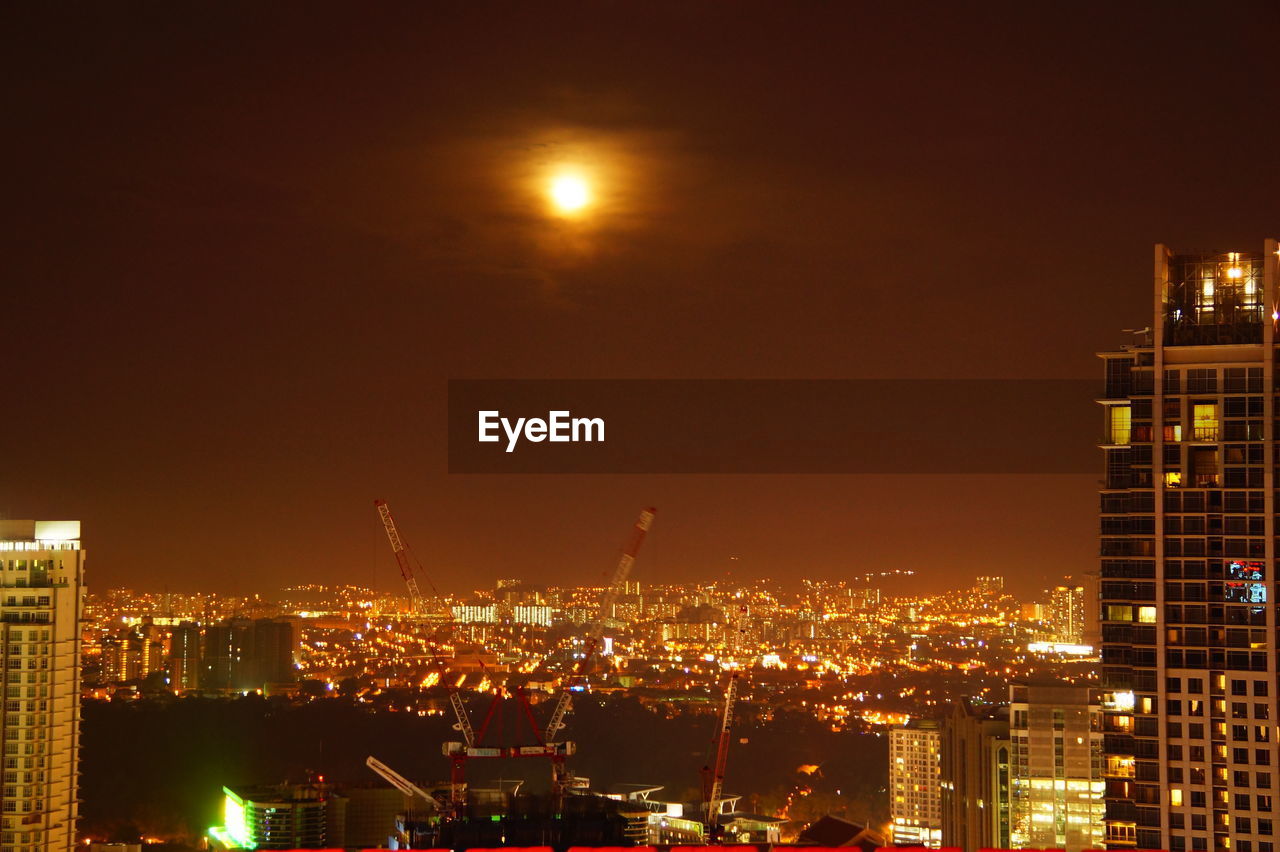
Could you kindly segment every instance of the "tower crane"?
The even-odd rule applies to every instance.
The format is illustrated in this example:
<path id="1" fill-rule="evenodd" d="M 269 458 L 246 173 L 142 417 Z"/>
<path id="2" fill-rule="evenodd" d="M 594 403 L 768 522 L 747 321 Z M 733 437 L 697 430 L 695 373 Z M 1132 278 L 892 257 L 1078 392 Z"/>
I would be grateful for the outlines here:
<path id="1" fill-rule="evenodd" d="M 731 673 L 725 690 L 724 701 L 717 730 L 712 742 L 714 753 L 713 763 L 703 768 L 703 796 L 706 810 L 705 817 L 708 838 L 714 840 L 719 832 L 718 818 L 723 799 L 723 785 L 732 730 L 735 719 L 734 714 L 741 670 L 735 668 Z M 746 628 L 747 605 L 743 604 L 738 607 L 737 624 L 730 638 L 735 649 Z"/>
<path id="2" fill-rule="evenodd" d="M 546 743 L 542 741 L 526 692 L 523 688 L 516 689 L 515 695 L 536 744 L 528 745 L 484 745 L 484 739 L 499 710 L 499 705 L 510 695 L 503 687 L 497 687 L 487 711 L 478 728 L 473 727 L 462 699 L 455 690 L 451 695 L 451 702 L 457 721 L 452 728 L 462 733 L 464 741 L 443 743 L 443 754 L 449 758 L 451 766 L 450 810 L 455 815 L 461 816 L 466 806 L 466 765 L 472 759 L 546 758 L 552 765 L 552 781 L 566 775 L 563 767 L 567 757 L 575 753 L 574 742 Z"/>
<path id="3" fill-rule="evenodd" d="M 571 680 L 576 681 L 589 675 L 594 656 L 603 634 L 605 620 L 612 616 L 612 608 L 624 586 L 637 555 L 655 516 L 656 509 L 650 507 L 641 511 L 601 601 L 597 616 L 588 634 L 583 653 L 575 665 Z M 572 707 L 572 692 L 567 686 L 562 691 L 546 728 L 543 740 L 548 743 L 553 742 L 559 731 L 564 728 L 564 719 Z"/>
<path id="4" fill-rule="evenodd" d="M 724 701 L 717 731 L 712 743 L 715 749 L 714 765 L 709 767 L 704 767 L 704 797 L 706 810 L 705 821 L 709 838 L 714 839 L 718 831 L 718 817 L 723 797 L 723 784 L 727 762 L 729 744 L 734 720 L 734 710 L 740 673 L 736 670 L 731 673 L 725 692 Z"/>
<path id="5" fill-rule="evenodd" d="M 408 555 L 408 550 L 397 528 L 387 502 L 378 498 L 374 503 L 384 527 L 401 574 L 409 593 L 412 614 L 425 615 L 425 604 Z"/>

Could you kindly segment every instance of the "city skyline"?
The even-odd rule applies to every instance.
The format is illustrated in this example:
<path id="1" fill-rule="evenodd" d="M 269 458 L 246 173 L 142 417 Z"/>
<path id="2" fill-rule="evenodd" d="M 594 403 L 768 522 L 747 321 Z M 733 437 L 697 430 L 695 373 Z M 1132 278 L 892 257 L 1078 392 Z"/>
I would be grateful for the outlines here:
<path id="1" fill-rule="evenodd" d="M 4 11 L 10 197 L 4 293 L 6 416 L 0 420 L 0 643 L 6 694 L 0 709 L 0 852 L 292 852 L 315 849 L 847 848 L 1149 852 L 1275 852 L 1280 736 L 1280 173 L 1274 167 L 1274 4 L 786 3 L 774 0 L 300 3 L 16 4 Z"/>

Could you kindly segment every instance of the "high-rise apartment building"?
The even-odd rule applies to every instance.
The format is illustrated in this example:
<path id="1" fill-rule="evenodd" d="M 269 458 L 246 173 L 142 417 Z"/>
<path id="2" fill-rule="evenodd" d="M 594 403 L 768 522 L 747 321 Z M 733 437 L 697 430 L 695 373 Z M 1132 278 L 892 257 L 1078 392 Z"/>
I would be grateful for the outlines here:
<path id="1" fill-rule="evenodd" d="M 977 576 L 974 589 L 976 593 L 980 595 L 991 596 L 998 596 L 1004 593 L 1005 577 L 992 575 L 990 576 Z"/>
<path id="2" fill-rule="evenodd" d="M 184 622 L 172 628 L 170 639 L 169 662 L 170 687 L 175 690 L 193 690 L 199 687 L 201 655 L 201 635 L 199 626 L 192 622 Z"/>
<path id="3" fill-rule="evenodd" d="M 233 619 L 207 628 L 199 655 L 200 665 L 200 689 L 243 691 L 263 689 L 271 685 L 291 682 L 297 677 L 293 659 L 294 625 L 287 620 L 273 619 Z"/>
<path id="4" fill-rule="evenodd" d="M 941 763 L 941 846 L 958 848 L 966 852 L 977 852 L 981 849 L 1010 849 L 1009 799 L 1010 781 L 1010 750 L 1008 706 L 980 704 L 968 699 L 962 699 L 952 704 L 950 715 L 943 720 Z"/>
<path id="5" fill-rule="evenodd" d="M 552 608 L 544 605 L 515 605 L 512 617 L 514 624 L 550 627 L 552 622 Z"/>
<path id="6" fill-rule="evenodd" d="M 1103 841 L 1104 790 L 1102 710 L 1095 690 L 1087 686 L 1017 684 L 1010 687 L 1009 720 L 1009 844 L 1012 848 L 1059 849 L 1070 852 L 1101 848 Z"/>
<path id="7" fill-rule="evenodd" d="M 941 726 L 937 720 L 913 719 L 906 724 L 892 728 L 890 732 L 890 768 L 889 775 L 890 809 L 894 844 L 901 846 L 924 846 L 934 848 L 941 846 L 941 805 L 940 758 L 942 745 Z"/>
<path id="8" fill-rule="evenodd" d="M 1277 355 L 1276 332 L 1280 318 L 1276 240 L 1266 240 L 1261 252 L 1178 254 L 1161 245 L 1155 251 L 1152 325 L 1120 351 L 1104 352 L 1104 487 L 1101 493 L 1100 577 L 1101 657 L 1106 709 L 1106 839 L 1108 847 L 1227 852 L 1274 852 L 1276 765 L 1276 580 Z"/>
<path id="9" fill-rule="evenodd" d="M 1051 632 L 1051 641 L 1067 644 L 1079 644 L 1084 641 L 1086 633 L 1085 620 L 1085 587 L 1072 585 L 1059 585 L 1048 592 L 1048 602 L 1043 614 Z"/>
<path id="10" fill-rule="evenodd" d="M 3 746 L 3 784 L 0 788 L 0 847 L 14 852 L 63 851 L 76 847 L 77 787 L 80 729 L 80 623 L 83 612 L 84 553 L 80 544 L 79 521 L 0 520 L 0 643 L 5 663 L 5 698 L 0 723 Z"/>
<path id="11" fill-rule="evenodd" d="M 498 621 L 497 607 L 493 605 L 480 605 L 470 604 L 468 605 L 456 605 L 452 607 L 452 614 L 455 621 L 459 623 L 469 624 L 478 623 L 492 624 Z"/>

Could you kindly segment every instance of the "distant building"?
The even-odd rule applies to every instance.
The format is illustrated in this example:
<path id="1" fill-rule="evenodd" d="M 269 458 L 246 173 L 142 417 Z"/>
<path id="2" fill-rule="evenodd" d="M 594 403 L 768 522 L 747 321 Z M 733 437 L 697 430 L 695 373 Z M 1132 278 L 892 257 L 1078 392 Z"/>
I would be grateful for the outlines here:
<path id="1" fill-rule="evenodd" d="M 864 588 L 856 587 L 849 590 L 850 604 L 854 609 L 865 610 L 872 610 L 878 607 L 881 602 L 881 589 L 869 587 Z"/>
<path id="2" fill-rule="evenodd" d="M 515 605 L 513 609 L 513 620 L 515 624 L 549 627 L 551 623 L 552 610 L 550 606 L 540 605 Z"/>
<path id="3" fill-rule="evenodd" d="M 481 623 L 492 624 L 498 621 L 496 605 L 459 605 L 451 607 L 454 620 L 459 623 L 468 624 Z"/>
<path id="4" fill-rule="evenodd" d="M 200 689 L 244 691 L 263 689 L 268 685 L 292 682 L 296 677 L 293 654 L 295 625 L 287 620 L 265 619 L 235 619 L 207 627 L 200 655 L 201 670 Z"/>
<path id="5" fill-rule="evenodd" d="M 5 661 L 5 704 L 0 729 L 5 745 L 3 785 L 0 791 L 0 848 L 25 852 L 65 852 L 76 847 L 78 807 L 77 783 L 80 733 L 80 624 L 83 613 L 84 552 L 80 543 L 79 521 L 0 520 L 0 639 Z"/>
<path id="6" fill-rule="evenodd" d="M 885 840 L 878 832 L 865 826 L 827 814 L 804 829 L 800 836 L 800 843 L 830 848 L 843 847 L 861 850 L 861 852 L 874 852 L 885 845 Z"/>
<path id="7" fill-rule="evenodd" d="M 142 679 L 153 673 L 164 669 L 164 658 L 163 643 L 157 628 L 150 624 L 140 624 L 122 629 L 115 635 L 106 637 L 101 641 L 102 661 L 101 680 L 116 683 Z"/>
<path id="8" fill-rule="evenodd" d="M 952 704 L 950 715 L 943 720 L 940 778 L 941 840 L 943 847 L 957 847 L 967 852 L 988 848 L 1010 849 L 1009 801 L 1010 779 L 1010 750 L 1008 708 L 1003 705 L 979 705 L 966 698 Z"/>
<path id="9" fill-rule="evenodd" d="M 193 690 L 199 688 L 199 681 L 201 657 L 200 653 L 201 639 L 199 626 L 191 622 L 186 622 L 173 627 L 171 634 L 168 661 L 171 687 L 176 690 Z"/>
<path id="10" fill-rule="evenodd" d="M 1050 641 L 1065 644 L 1083 644 L 1086 633 L 1085 587 L 1081 586 L 1060 585 L 1049 591 L 1047 605 L 1044 611 L 1044 616 L 1050 628 Z"/>
<path id="11" fill-rule="evenodd" d="M 1011 848 L 1061 849 L 1070 852 L 1104 847 L 1104 802 L 1102 709 L 1097 691 L 1087 686 L 1016 684 L 1010 687 L 1009 719 L 1010 747 L 1009 839 Z"/>
<path id="12" fill-rule="evenodd" d="M 937 720 L 912 719 L 907 724 L 891 728 L 889 748 L 890 765 L 889 771 L 890 809 L 893 843 L 900 846 L 924 846 L 935 848 L 942 846 L 940 761 L 942 744 L 941 724 Z"/>
<path id="13" fill-rule="evenodd" d="M 980 595 L 993 597 L 997 597 L 1004 594 L 1005 578 L 1002 576 L 980 576 L 976 578 L 975 591 Z"/>
<path id="14" fill-rule="evenodd" d="M 345 809 L 341 797 L 335 797 L 328 785 L 318 784 L 241 788 L 224 787 L 224 825 L 210 829 L 210 847 L 217 849 L 282 850 L 287 849 L 317 849 L 342 847 L 346 841 L 342 825 Z"/>

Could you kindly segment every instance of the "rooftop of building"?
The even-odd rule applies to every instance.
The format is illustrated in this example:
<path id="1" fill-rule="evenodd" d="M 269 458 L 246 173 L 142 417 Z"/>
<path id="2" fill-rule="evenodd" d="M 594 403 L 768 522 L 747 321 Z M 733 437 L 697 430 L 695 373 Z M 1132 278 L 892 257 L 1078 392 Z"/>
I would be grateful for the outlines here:
<path id="1" fill-rule="evenodd" d="M 51 542 L 78 541 L 80 537 L 80 521 L 64 520 L 47 520 L 14 519 L 10 520 L 0 520 L 0 541 L 21 542 Z"/>

